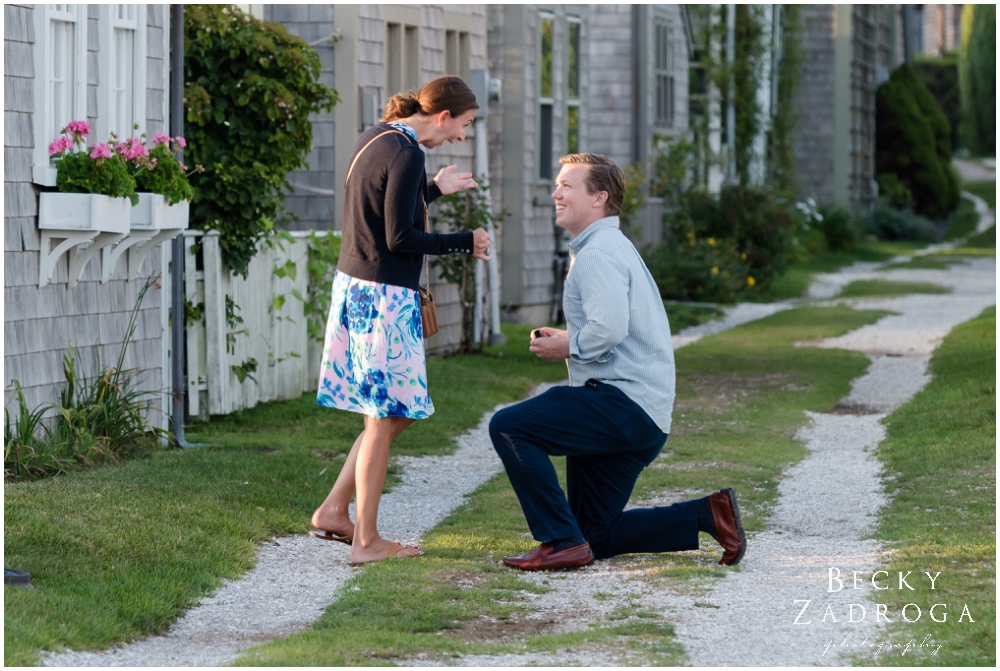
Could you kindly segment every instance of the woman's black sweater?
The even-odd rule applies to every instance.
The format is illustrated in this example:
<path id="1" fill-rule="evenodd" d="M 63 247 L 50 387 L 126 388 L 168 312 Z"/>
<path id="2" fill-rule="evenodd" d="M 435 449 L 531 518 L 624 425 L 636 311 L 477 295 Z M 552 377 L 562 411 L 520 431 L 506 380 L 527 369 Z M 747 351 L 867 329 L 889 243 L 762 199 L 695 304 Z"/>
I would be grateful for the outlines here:
<path id="1" fill-rule="evenodd" d="M 395 133 L 389 133 L 371 144 L 359 158 L 346 183 L 341 251 L 337 270 L 354 278 L 418 289 L 424 254 L 440 255 L 455 252 L 473 253 L 473 233 L 438 234 L 424 232 L 424 198 L 427 204 L 443 194 L 433 181 L 428 187 L 424 153 L 410 137 Z M 378 123 L 359 136 L 352 158 L 373 138 L 392 129 L 388 124 Z"/>

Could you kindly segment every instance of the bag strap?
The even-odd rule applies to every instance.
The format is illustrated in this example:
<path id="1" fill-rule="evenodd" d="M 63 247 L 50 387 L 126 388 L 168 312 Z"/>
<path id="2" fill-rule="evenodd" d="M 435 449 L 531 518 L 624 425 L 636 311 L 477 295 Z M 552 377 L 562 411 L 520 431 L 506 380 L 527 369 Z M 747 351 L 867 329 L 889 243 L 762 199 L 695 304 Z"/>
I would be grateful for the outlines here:
<path id="1" fill-rule="evenodd" d="M 345 189 L 349 178 L 358 160 L 362 153 L 377 140 L 386 135 L 391 134 L 398 134 L 409 138 L 409 136 L 398 130 L 392 129 L 381 133 L 367 143 L 356 155 L 349 168 L 348 174 L 345 179 Z M 429 226 L 428 211 L 425 196 L 421 194 L 423 205 L 425 232 L 429 233 Z M 429 262 L 426 254 L 424 255 L 425 265 L 425 271 L 426 289 L 429 293 Z"/>

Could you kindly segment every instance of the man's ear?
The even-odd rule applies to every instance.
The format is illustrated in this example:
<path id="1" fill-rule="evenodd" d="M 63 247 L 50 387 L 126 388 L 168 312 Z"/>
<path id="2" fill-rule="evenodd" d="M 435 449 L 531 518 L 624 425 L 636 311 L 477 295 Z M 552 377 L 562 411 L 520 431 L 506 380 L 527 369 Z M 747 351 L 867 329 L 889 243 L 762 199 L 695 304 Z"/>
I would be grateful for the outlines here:
<path id="1" fill-rule="evenodd" d="M 610 194 L 606 191 L 599 191 L 596 195 L 596 199 L 591 207 L 599 208 L 597 207 L 603 207 L 608 200 Z"/>

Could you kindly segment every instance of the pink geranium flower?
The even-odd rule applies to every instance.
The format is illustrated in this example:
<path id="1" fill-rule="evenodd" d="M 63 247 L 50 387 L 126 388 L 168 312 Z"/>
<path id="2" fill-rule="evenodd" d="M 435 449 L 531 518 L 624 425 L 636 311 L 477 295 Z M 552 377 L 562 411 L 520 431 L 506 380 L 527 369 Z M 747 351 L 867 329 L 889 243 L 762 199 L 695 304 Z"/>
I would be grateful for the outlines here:
<path id="1" fill-rule="evenodd" d="M 89 155 L 93 159 L 109 159 L 113 157 L 110 149 L 106 143 L 100 143 L 95 145 L 94 145 Z"/>
<path id="2" fill-rule="evenodd" d="M 167 134 L 159 132 L 154 135 L 152 142 L 153 146 L 164 145 L 169 144 L 171 138 Z"/>
<path id="3" fill-rule="evenodd" d="M 123 157 L 127 160 L 133 161 L 142 157 L 150 156 L 147 148 L 142 145 L 140 138 L 131 138 L 124 143 L 124 148 L 122 153 Z"/>
<path id="4" fill-rule="evenodd" d="M 179 136 L 175 138 L 174 138 L 179 145 L 183 148 L 186 148 L 186 141 L 184 137 Z"/>
<path id="5" fill-rule="evenodd" d="M 69 137 L 61 136 L 51 142 L 49 146 L 49 155 L 61 154 L 73 147 L 73 142 Z"/>
<path id="6" fill-rule="evenodd" d="M 91 128 L 88 122 L 84 121 L 71 121 L 63 132 L 84 137 L 88 136 L 91 132 Z"/>

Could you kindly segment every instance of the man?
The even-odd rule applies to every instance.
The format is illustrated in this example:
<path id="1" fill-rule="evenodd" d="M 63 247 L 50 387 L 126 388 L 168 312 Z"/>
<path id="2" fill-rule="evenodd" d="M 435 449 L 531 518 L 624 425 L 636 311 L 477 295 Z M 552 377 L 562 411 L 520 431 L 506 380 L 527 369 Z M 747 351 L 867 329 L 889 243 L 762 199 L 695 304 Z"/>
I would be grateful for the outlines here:
<path id="1" fill-rule="evenodd" d="M 664 507 L 624 510 L 638 476 L 659 454 L 669 434 L 675 386 L 674 360 L 668 321 L 657 287 L 638 252 L 618 228 L 625 187 L 623 171 L 603 155 L 585 153 L 563 156 L 554 193 L 557 225 L 571 232 L 570 264 L 563 300 L 568 330 L 535 329 L 529 349 L 545 361 L 567 361 L 570 383 L 496 413 L 490 424 L 491 440 L 505 467 L 533 535 L 541 544 L 529 554 L 504 558 L 505 565 L 526 571 L 585 566 L 596 559 L 637 552 L 662 552 L 698 549 L 698 531 L 706 531 L 725 549 L 720 564 L 737 564 L 745 553 L 746 542 L 733 489 L 724 489 L 704 498 Z M 550 457 L 566 456 L 568 497 L 561 491 Z"/>

